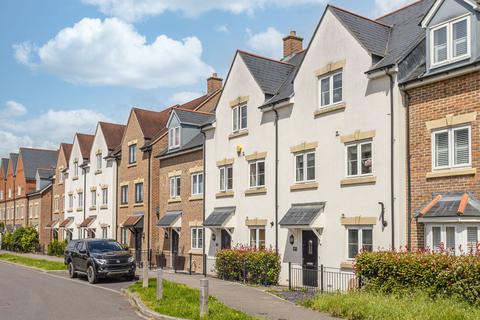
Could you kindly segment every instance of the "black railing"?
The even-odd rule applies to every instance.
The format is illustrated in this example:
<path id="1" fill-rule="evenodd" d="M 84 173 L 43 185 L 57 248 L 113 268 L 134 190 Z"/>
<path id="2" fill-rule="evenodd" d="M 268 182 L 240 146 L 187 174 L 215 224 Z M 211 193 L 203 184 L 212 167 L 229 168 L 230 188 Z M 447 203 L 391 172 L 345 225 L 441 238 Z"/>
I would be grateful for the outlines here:
<path id="1" fill-rule="evenodd" d="M 325 267 L 321 265 L 317 267 L 301 266 L 288 263 L 289 287 L 290 290 L 300 290 L 317 291 L 321 293 L 325 293 L 344 292 L 357 289 L 361 287 L 361 279 L 352 272 L 342 271 L 342 269 Z"/>

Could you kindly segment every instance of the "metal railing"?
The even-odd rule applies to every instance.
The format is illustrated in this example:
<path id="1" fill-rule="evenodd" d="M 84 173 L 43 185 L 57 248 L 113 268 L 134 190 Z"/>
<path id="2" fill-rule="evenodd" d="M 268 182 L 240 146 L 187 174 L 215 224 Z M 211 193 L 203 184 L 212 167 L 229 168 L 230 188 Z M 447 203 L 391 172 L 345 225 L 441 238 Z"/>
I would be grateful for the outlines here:
<path id="1" fill-rule="evenodd" d="M 337 268 L 332 268 L 321 265 L 318 267 L 310 267 L 295 265 L 293 265 L 290 261 L 288 265 L 289 283 L 289 290 L 305 290 L 323 293 L 345 292 L 357 289 L 362 286 L 361 279 L 352 272 L 343 271 Z"/>

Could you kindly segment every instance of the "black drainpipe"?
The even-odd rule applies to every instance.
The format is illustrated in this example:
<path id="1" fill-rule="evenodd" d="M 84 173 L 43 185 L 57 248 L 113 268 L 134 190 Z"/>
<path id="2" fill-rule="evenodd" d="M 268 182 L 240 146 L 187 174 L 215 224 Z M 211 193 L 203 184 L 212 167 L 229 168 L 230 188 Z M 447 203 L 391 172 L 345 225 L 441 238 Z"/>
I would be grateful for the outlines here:
<path id="1" fill-rule="evenodd" d="M 412 221 L 411 204 L 411 160 L 410 137 L 410 102 L 411 98 L 409 93 L 406 91 L 404 91 L 406 98 L 405 104 L 406 110 L 406 140 L 407 146 L 406 144 L 407 160 L 407 192 L 408 196 L 407 203 L 408 222 L 407 229 L 407 250 L 411 252 L 411 225 Z"/>
<path id="2" fill-rule="evenodd" d="M 7 225 L 7 179 L 4 179 L 4 190 L 3 199 L 5 202 L 5 211 L 4 215 L 5 223 L 5 229 Z"/>
<path id="3" fill-rule="evenodd" d="M 205 220 L 206 214 L 206 197 L 205 199 L 206 192 L 205 194 L 206 186 L 206 134 L 202 129 L 201 131 L 202 133 L 204 138 L 203 143 L 203 176 L 203 200 L 202 207 L 203 205 L 202 227 Z M 203 227 L 203 232 L 202 230 L 203 236 L 202 254 L 203 266 L 203 274 L 206 278 L 207 270 L 206 247 L 206 243 L 205 238 L 206 240 L 205 231 L 205 227 Z"/>
<path id="4" fill-rule="evenodd" d="M 390 152 L 391 162 L 390 179 L 391 197 L 390 202 L 391 200 L 391 227 L 392 233 L 391 237 L 392 249 L 395 249 L 395 238 L 394 203 L 395 198 L 394 193 L 394 140 L 395 142 L 394 133 L 394 96 L 393 98 L 394 81 L 393 77 L 386 69 L 386 73 L 390 80 L 390 111 L 391 139 L 390 143 L 391 145 Z"/>
<path id="5" fill-rule="evenodd" d="M 275 106 L 272 106 L 272 109 L 275 114 L 275 119 L 274 123 L 275 129 L 275 180 L 275 196 L 274 194 L 275 202 L 275 251 L 278 255 L 279 252 L 278 247 L 278 121 L 279 115 L 278 117 L 278 112 L 275 108 Z"/>
<path id="6" fill-rule="evenodd" d="M 148 214 L 147 221 L 148 225 L 147 226 L 147 256 L 149 265 L 151 265 L 150 246 L 150 239 L 151 235 L 150 233 L 151 215 L 151 211 L 150 213 L 151 207 L 151 158 L 152 150 L 150 146 L 147 150 L 148 154 L 148 175 L 147 179 L 148 183 L 148 193 L 147 210 Z"/>

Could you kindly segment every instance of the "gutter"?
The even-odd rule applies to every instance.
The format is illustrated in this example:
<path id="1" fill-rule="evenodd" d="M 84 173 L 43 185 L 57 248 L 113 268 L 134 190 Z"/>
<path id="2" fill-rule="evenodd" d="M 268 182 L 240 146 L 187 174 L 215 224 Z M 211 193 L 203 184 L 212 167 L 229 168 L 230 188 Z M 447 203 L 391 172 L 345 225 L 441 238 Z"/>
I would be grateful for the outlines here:
<path id="1" fill-rule="evenodd" d="M 436 74 L 427 75 L 423 78 L 410 81 L 402 84 L 402 90 L 406 90 L 416 88 L 425 85 L 441 81 L 471 73 L 480 70 L 480 61 L 475 62 L 475 63 L 461 67 L 458 70 L 440 72 Z"/>

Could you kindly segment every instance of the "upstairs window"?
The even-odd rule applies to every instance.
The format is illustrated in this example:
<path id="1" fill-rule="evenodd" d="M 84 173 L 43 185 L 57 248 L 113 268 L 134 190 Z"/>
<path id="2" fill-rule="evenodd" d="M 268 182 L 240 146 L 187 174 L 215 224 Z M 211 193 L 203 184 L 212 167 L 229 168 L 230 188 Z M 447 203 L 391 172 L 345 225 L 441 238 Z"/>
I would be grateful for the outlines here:
<path id="1" fill-rule="evenodd" d="M 265 186 L 265 162 L 264 160 L 260 160 L 258 161 L 250 162 L 249 166 L 250 176 L 250 187 L 252 188 Z"/>
<path id="2" fill-rule="evenodd" d="M 0 200 L 3 200 L 3 191 L 0 191 Z"/>
<path id="3" fill-rule="evenodd" d="M 180 128 L 178 125 L 177 127 L 171 128 L 169 130 L 169 149 L 176 148 L 178 148 L 180 145 Z"/>
<path id="4" fill-rule="evenodd" d="M 78 177 L 79 170 L 78 161 L 75 161 L 74 164 L 74 177 Z"/>
<path id="5" fill-rule="evenodd" d="M 192 192 L 191 190 L 192 195 L 202 195 L 203 193 L 203 173 L 196 173 L 192 174 Z"/>
<path id="6" fill-rule="evenodd" d="M 91 193 L 91 207 L 96 207 L 96 191 L 92 190 Z"/>
<path id="7" fill-rule="evenodd" d="M 470 57 L 471 44 L 470 27 L 470 16 L 466 16 L 458 19 L 453 20 L 435 27 L 431 29 L 430 38 L 432 67 L 464 59 Z"/>
<path id="8" fill-rule="evenodd" d="M 462 127 L 452 128 L 436 131 L 432 133 L 433 151 L 433 169 L 445 169 L 465 166 L 469 166 L 471 162 L 471 129 L 469 125 L 468 127 Z"/>
<path id="9" fill-rule="evenodd" d="M 78 192 L 77 197 L 78 195 L 78 206 L 79 210 L 81 208 L 83 208 L 83 192 Z"/>
<path id="10" fill-rule="evenodd" d="M 299 183 L 303 182 L 314 181 L 315 179 L 315 152 L 309 152 L 307 153 L 295 154 L 295 182 Z"/>
<path id="11" fill-rule="evenodd" d="M 137 145 L 135 144 L 133 144 L 129 146 L 129 164 L 133 164 L 137 162 Z"/>
<path id="12" fill-rule="evenodd" d="M 360 143 L 347 145 L 346 148 L 347 167 L 346 169 L 347 177 L 352 177 L 372 174 L 372 141 Z"/>
<path id="13" fill-rule="evenodd" d="M 108 204 L 108 188 L 103 188 L 102 191 L 102 205 L 105 206 Z"/>
<path id="14" fill-rule="evenodd" d="M 121 204 L 124 205 L 128 204 L 128 185 L 125 185 L 121 186 Z"/>
<path id="15" fill-rule="evenodd" d="M 243 130 L 247 128 L 247 105 L 245 104 L 246 105 L 242 105 L 235 107 L 232 109 L 233 113 L 233 132 L 237 132 Z"/>
<path id="16" fill-rule="evenodd" d="M 144 197 L 143 187 L 143 183 L 136 183 L 135 186 L 135 203 L 143 203 Z"/>
<path id="17" fill-rule="evenodd" d="M 229 166 L 224 166 L 219 168 L 219 190 L 222 191 L 228 191 L 233 189 L 233 168 L 230 164 Z"/>
<path id="18" fill-rule="evenodd" d="M 180 197 L 181 185 L 181 180 L 180 176 L 175 176 L 170 178 L 170 198 L 174 199 L 172 198 Z"/>
<path id="19" fill-rule="evenodd" d="M 69 208 L 70 210 L 73 209 L 73 196 L 71 193 L 68 197 L 69 201 Z"/>
<path id="20" fill-rule="evenodd" d="M 59 183 L 63 183 L 64 179 L 64 174 L 63 170 L 60 170 L 59 173 Z"/>
<path id="21" fill-rule="evenodd" d="M 18 196 L 21 196 L 22 192 L 22 190 L 21 186 L 18 186 L 17 193 Z"/>
<path id="22" fill-rule="evenodd" d="M 319 79 L 319 98 L 320 106 L 323 107 L 329 106 L 343 101 L 342 72 L 338 72 Z"/>
<path id="23" fill-rule="evenodd" d="M 100 153 L 96 155 L 97 169 L 98 171 L 102 169 L 102 154 Z"/>

